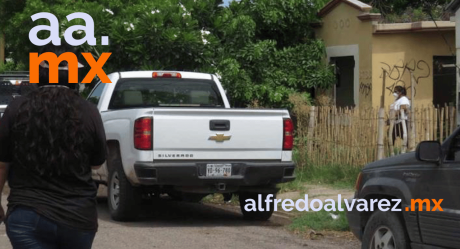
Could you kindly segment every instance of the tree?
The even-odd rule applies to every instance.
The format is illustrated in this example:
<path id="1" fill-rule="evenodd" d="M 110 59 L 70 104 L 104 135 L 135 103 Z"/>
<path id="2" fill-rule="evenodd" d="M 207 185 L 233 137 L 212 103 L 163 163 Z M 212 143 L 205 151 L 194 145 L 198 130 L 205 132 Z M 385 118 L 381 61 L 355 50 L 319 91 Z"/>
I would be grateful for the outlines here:
<path id="1" fill-rule="evenodd" d="M 67 21 L 66 16 L 75 12 L 85 12 L 93 17 L 95 24 L 95 36 L 98 40 L 98 45 L 93 47 L 86 44 L 80 46 L 80 52 L 91 52 L 96 59 L 102 52 L 113 52 L 104 67 L 105 72 L 129 70 L 178 70 L 206 72 L 219 74 L 225 87 L 238 106 L 246 106 L 257 100 L 261 106 L 288 107 L 288 95 L 297 92 L 307 94 L 313 87 L 326 87 L 333 82 L 332 70 L 324 64 L 324 45 L 313 37 L 313 32 L 310 23 L 316 21 L 316 13 L 325 0 L 261 0 L 253 1 L 249 0 L 235 1 L 227 8 L 222 6 L 222 1 L 216 0 L 185 1 L 175 0 L 57 0 L 50 1 L 40 0 L 28 0 L 11 9 L 6 8 L 17 0 L 0 0 L 0 8 L 8 15 L 8 20 L 0 20 L 6 36 L 7 49 L 15 61 L 28 65 L 28 53 L 38 51 L 39 48 L 30 43 L 28 33 L 35 25 L 50 25 L 44 20 L 32 21 L 30 17 L 37 12 L 51 12 L 59 19 L 62 34 L 67 27 L 75 24 L 84 25 L 84 20 Z M 109 36 L 110 46 L 100 46 L 100 36 Z M 73 36 L 77 39 L 84 37 L 84 32 L 74 32 Z M 41 31 L 38 36 L 43 39 L 49 36 L 49 32 Z"/>
<path id="2" fill-rule="evenodd" d="M 262 106 L 288 106 L 288 96 L 296 92 L 307 94 L 313 87 L 328 87 L 333 81 L 333 74 L 331 69 L 324 64 L 325 49 L 323 43 L 315 39 L 310 24 L 317 21 L 316 13 L 325 1 L 283 0 L 243 0 L 239 2 L 232 2 L 215 21 L 214 30 L 218 31 L 216 34 L 223 44 L 219 49 L 219 57 L 218 71 L 222 76 L 223 82 L 233 97 L 238 100 L 240 105 L 246 105 L 255 100 Z"/>

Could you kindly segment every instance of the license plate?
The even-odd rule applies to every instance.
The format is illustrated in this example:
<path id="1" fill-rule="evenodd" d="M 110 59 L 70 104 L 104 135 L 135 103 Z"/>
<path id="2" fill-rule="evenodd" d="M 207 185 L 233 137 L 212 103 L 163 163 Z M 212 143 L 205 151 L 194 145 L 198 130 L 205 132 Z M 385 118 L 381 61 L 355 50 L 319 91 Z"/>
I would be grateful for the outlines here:
<path id="1" fill-rule="evenodd" d="M 206 176 L 213 177 L 226 177 L 231 176 L 232 166 L 231 164 L 207 164 L 206 172 Z"/>

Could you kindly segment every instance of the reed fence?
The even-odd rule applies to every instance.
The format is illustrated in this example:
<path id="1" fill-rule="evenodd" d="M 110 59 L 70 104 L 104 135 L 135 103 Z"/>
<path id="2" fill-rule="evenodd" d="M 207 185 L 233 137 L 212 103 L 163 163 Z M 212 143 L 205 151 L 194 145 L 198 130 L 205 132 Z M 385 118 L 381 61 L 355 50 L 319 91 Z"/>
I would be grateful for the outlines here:
<path id="1" fill-rule="evenodd" d="M 304 106 L 295 108 L 294 111 L 297 121 L 296 133 L 299 165 L 308 165 L 305 163 L 312 163 L 316 165 L 326 165 L 335 164 L 361 167 L 366 164 L 381 158 L 378 151 L 386 157 L 415 150 L 416 146 L 420 141 L 431 140 L 437 140 L 441 142 L 451 134 L 457 126 L 455 106 L 415 106 L 410 109 L 402 110 L 402 115 L 407 115 L 408 119 L 407 126 L 395 123 L 397 113 L 392 112 L 388 109 L 381 109 L 386 113 L 378 115 L 380 108 L 342 108 L 327 106 Z M 393 147 L 392 136 L 395 129 L 399 131 L 402 138 L 397 137 Z M 383 144 L 379 142 L 379 133 L 383 138 Z"/>

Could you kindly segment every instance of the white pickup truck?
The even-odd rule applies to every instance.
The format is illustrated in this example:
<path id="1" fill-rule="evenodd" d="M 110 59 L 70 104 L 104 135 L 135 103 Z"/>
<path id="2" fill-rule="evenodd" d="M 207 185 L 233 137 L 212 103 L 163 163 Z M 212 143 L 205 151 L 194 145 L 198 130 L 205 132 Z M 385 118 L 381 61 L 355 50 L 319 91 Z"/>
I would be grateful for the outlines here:
<path id="1" fill-rule="evenodd" d="M 293 124 L 287 110 L 231 109 L 223 88 L 215 75 L 201 73 L 154 71 L 138 71 L 134 72 L 119 72 L 108 75 L 112 83 L 97 83 L 87 99 L 96 104 L 101 114 L 105 129 L 109 153 L 107 163 L 92 174 L 96 182 L 108 185 L 108 202 L 112 219 L 121 221 L 136 218 L 136 209 L 145 198 L 167 194 L 176 199 L 192 201 L 200 201 L 204 196 L 214 193 L 222 193 L 228 197 L 235 193 L 239 195 L 242 211 L 245 218 L 256 220 L 268 220 L 272 215 L 273 207 L 268 211 L 248 212 L 244 210 L 244 200 L 251 198 L 258 204 L 258 193 L 264 196 L 277 193 L 276 184 L 295 180 L 294 171 L 295 165 L 292 159 L 293 135 Z"/>

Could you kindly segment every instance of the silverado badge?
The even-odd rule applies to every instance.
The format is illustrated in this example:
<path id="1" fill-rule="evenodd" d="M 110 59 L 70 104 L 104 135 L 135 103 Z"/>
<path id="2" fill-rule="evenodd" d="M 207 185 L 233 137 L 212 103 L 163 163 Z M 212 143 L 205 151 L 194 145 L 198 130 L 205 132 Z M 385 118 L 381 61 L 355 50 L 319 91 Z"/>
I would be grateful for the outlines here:
<path id="1" fill-rule="evenodd" d="M 215 136 L 211 136 L 210 135 L 209 140 L 213 140 L 217 142 L 221 142 L 225 141 L 230 140 L 231 136 L 232 135 L 226 136 L 223 134 L 216 134 Z"/>

